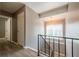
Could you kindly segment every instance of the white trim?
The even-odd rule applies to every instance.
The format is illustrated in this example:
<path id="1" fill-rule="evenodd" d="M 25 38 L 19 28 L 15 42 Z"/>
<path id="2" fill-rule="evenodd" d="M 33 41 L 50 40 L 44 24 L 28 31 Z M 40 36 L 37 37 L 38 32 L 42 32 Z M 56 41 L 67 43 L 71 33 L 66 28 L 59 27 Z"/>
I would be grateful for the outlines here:
<path id="1" fill-rule="evenodd" d="M 28 48 L 38 53 L 38 50 L 30 47 L 24 47 L 26 50 Z M 47 57 L 45 55 L 41 54 L 40 55 L 40 56 L 45 57 Z"/>
<path id="2" fill-rule="evenodd" d="M 27 49 L 28 48 L 36 52 L 38 52 L 38 50 L 30 47 L 23 47 Z"/>

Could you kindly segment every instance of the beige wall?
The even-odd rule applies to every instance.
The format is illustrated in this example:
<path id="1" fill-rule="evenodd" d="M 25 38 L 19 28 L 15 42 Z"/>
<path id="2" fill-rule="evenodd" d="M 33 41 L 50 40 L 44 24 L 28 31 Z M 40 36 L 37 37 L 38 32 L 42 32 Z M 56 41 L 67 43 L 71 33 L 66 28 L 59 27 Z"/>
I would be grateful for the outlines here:
<path id="1" fill-rule="evenodd" d="M 37 42 L 38 38 L 38 36 L 37 38 L 38 34 L 43 34 L 44 32 L 44 31 L 43 27 L 44 29 L 43 25 L 45 25 L 43 23 L 39 18 L 38 14 L 28 7 L 26 7 L 26 47 L 30 47 L 34 49 L 37 49 L 38 40 Z"/>
<path id="2" fill-rule="evenodd" d="M 5 19 L 4 18 L 0 18 L 0 38 L 5 38 Z"/>

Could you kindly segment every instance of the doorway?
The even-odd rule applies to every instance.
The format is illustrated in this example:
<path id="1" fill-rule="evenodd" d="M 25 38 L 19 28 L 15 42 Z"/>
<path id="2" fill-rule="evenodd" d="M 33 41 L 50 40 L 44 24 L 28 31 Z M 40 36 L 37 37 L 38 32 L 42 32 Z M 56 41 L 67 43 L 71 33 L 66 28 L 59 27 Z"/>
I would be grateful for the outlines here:
<path id="1" fill-rule="evenodd" d="M 9 16 L 5 21 L 5 37 L 8 41 L 12 41 L 12 20 Z"/>
<path id="2" fill-rule="evenodd" d="M 0 37 L 3 41 L 4 40 L 12 41 L 12 18 L 10 17 L 5 16 L 1 15 L 0 16 Z"/>

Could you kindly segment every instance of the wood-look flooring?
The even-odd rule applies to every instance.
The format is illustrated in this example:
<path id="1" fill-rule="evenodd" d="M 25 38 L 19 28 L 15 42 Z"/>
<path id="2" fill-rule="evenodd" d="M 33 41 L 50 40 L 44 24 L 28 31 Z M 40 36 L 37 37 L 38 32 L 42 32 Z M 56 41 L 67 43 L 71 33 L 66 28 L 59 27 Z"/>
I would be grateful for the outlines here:
<path id="1" fill-rule="evenodd" d="M 0 40 L 0 57 L 37 57 L 37 52 L 34 51 L 30 49 L 26 49 L 16 45 L 6 40 Z"/>

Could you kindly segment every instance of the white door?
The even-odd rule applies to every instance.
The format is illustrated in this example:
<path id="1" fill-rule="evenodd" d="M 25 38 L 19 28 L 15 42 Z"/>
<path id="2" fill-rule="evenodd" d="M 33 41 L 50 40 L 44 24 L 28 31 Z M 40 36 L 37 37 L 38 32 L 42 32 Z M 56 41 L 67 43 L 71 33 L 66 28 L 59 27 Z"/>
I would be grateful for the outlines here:
<path id="1" fill-rule="evenodd" d="M 23 12 L 17 15 L 17 37 L 18 43 L 22 46 L 24 46 L 24 12 Z"/>

